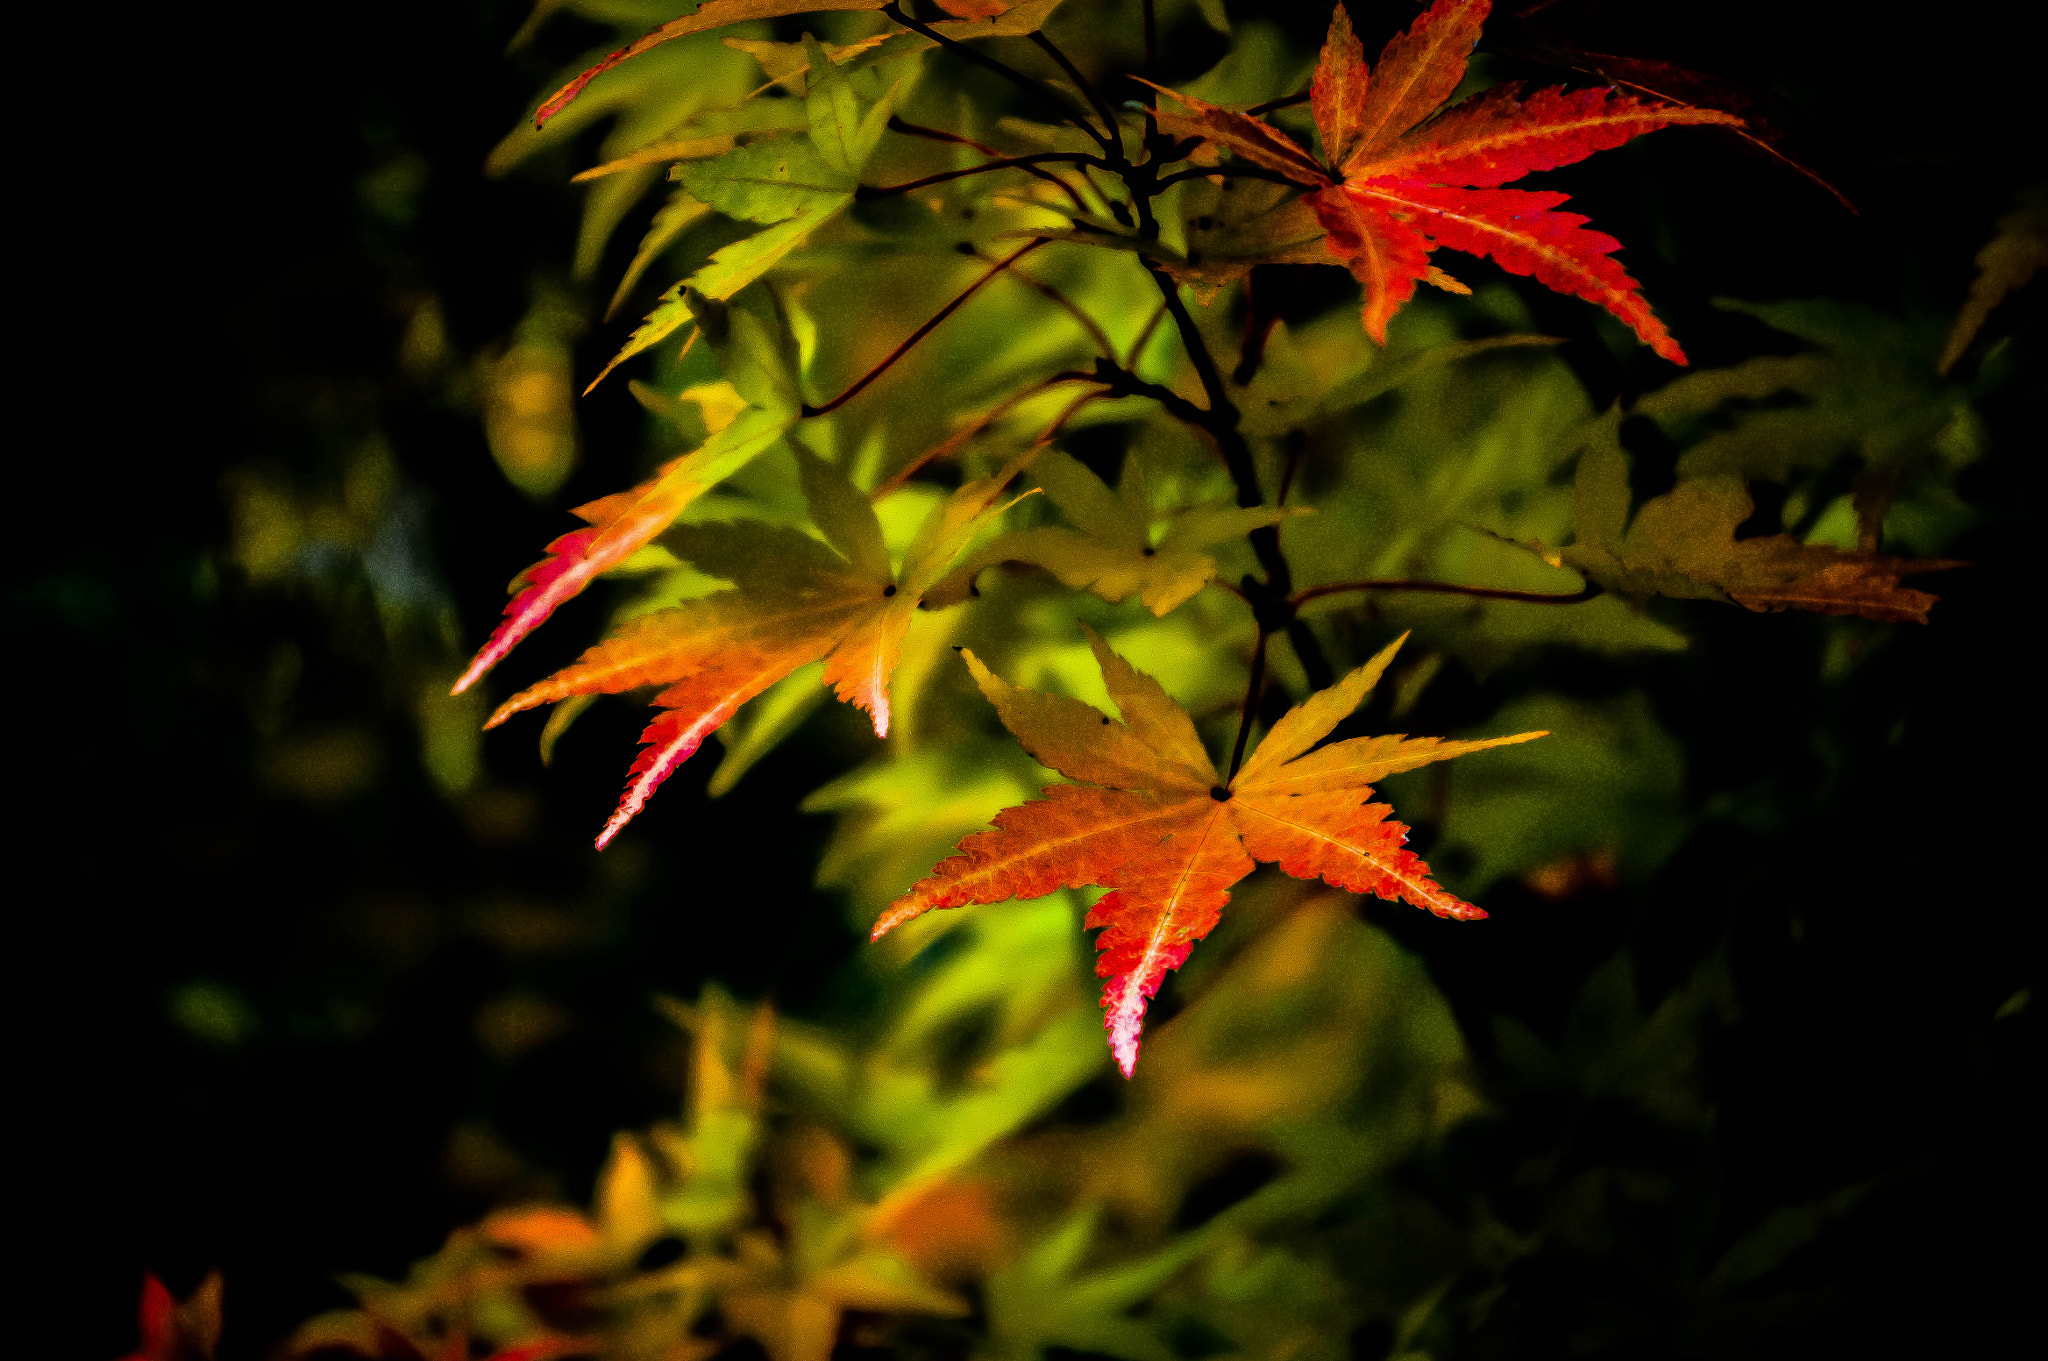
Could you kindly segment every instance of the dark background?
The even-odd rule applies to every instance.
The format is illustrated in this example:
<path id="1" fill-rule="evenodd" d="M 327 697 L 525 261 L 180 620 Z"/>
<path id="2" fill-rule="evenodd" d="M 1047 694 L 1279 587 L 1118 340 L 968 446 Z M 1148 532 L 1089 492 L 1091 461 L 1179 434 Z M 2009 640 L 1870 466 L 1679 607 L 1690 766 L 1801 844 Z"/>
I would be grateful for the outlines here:
<path id="1" fill-rule="evenodd" d="M 368 4 L 47 12 L 22 51 L 12 127 L 26 145 L 16 262 L 41 325 L 14 410 L 15 519 L 28 533 L 7 590 L 17 742 L 13 972 L 28 1148 L 15 1156 L 41 1242 L 68 1355 L 110 1357 L 133 1343 L 132 1299 L 145 1266 L 183 1293 L 213 1266 L 228 1275 L 227 1357 L 259 1357 L 301 1318 L 344 1301 L 333 1272 L 397 1273 L 503 1194 L 585 1191 L 611 1131 L 667 1113 L 680 1086 L 675 1051 L 645 1002 L 655 988 L 691 995 L 706 977 L 811 1013 L 857 1012 L 853 932 L 809 879 L 826 824 L 794 813 L 795 799 L 841 769 L 830 751 L 788 748 L 722 802 L 702 798 L 708 761 L 678 775 L 609 869 L 590 849 L 635 733 L 631 715 L 597 709 L 544 778 L 527 735 L 486 742 L 493 804 L 450 805 L 412 763 L 408 714 L 377 675 L 374 607 L 345 584 L 320 599 L 250 589 L 222 566 L 227 472 L 272 465 L 317 479 L 365 429 L 381 429 L 424 501 L 430 551 L 473 647 L 502 606 L 505 579 L 566 523 L 507 488 L 474 425 L 394 372 L 410 297 L 437 293 L 464 354 L 504 336 L 525 306 L 525 280 L 569 258 L 577 201 L 542 174 L 486 181 L 481 160 L 553 74 L 605 35 L 565 18 L 516 58 L 503 53 L 523 5 Z M 1768 832 L 1709 822 L 1646 891 L 1590 893 L 1539 913 L 1501 902 L 1485 937 L 1414 937 L 1475 1037 L 1498 1011 L 1550 1034 L 1587 973 L 1627 945 L 1653 998 L 1726 942 L 1743 1013 L 1710 1050 L 1720 1195 L 1733 1219 L 1865 1181 L 1877 1187 L 1796 1268 L 1823 1306 L 1771 1348 L 1974 1351 L 2018 1317 L 2034 1220 L 2038 1002 L 1994 1023 L 2000 1004 L 2036 983 L 2033 759 L 2040 684 L 2023 660 L 2040 617 L 2029 540 L 2039 498 L 2040 370 L 2028 364 L 1985 405 L 1997 451 L 1964 482 L 1985 519 L 1959 544 L 1930 628 L 1901 627 L 1845 687 L 1817 687 L 1818 620 L 1697 607 L 1695 651 L 1633 671 L 1685 747 L 1695 800 L 1767 781 L 1782 812 Z M 1912 8 L 1743 0 L 1702 6 L 1559 5 L 1531 16 L 1598 49 L 1671 58 L 1769 91 L 1793 151 L 1848 192 L 1862 215 L 1727 142 L 1690 134 L 1570 172 L 1577 205 L 1624 242 L 1672 241 L 1627 259 L 1698 364 L 1730 362 L 1760 338 L 1708 299 L 1826 296 L 1949 315 L 2039 144 L 2039 55 L 2011 6 Z M 388 753 L 372 791 L 321 806 L 267 788 L 253 707 L 281 639 L 305 658 L 293 723 L 365 725 Z M 559 507 L 623 486 L 637 471 L 638 415 L 618 386 L 582 405 L 587 454 Z M 1653 361 L 1617 361 L 1592 337 L 1589 308 L 1527 290 L 1601 401 L 1661 380 Z M 479 1040 L 478 1008 L 509 992 L 546 995 L 570 1021 L 543 1041 L 508 1055 Z M 195 979 L 230 990 L 254 1018 L 237 1044 L 210 1043 L 172 1023 L 170 999 Z M 406 154 L 429 167 L 417 216 L 397 223 L 365 211 L 360 181 Z M 1566 1275 L 1530 1284 L 1521 1349 L 1545 1352 L 1551 1313 L 1616 1284 Z M 531 674 L 571 653 L 599 616 L 573 610 L 529 644 Z M 2041 283 L 1999 314 L 2037 365 Z M 1413 11 L 1395 0 L 1352 6 L 1369 52 Z M 583 375 L 619 342 L 615 325 L 583 341 Z M 613 278 L 638 231 L 630 220 L 600 277 Z M 1308 4 L 1298 23 L 1310 43 L 1327 18 Z M 502 904 L 531 907 L 524 936 Z"/>

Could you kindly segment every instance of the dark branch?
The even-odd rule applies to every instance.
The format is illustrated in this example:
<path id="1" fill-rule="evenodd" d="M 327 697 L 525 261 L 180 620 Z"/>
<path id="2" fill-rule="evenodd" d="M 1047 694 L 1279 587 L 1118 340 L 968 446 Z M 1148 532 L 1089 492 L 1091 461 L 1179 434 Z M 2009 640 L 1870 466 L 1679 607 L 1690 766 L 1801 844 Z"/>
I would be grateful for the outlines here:
<path id="1" fill-rule="evenodd" d="M 1179 421 L 1207 430 L 1210 413 L 1166 387 L 1141 379 L 1124 367 L 1106 358 L 1098 358 L 1093 371 L 1087 375 L 1073 374 L 1104 385 L 1108 397 L 1135 396 L 1149 397 Z"/>
<path id="2" fill-rule="evenodd" d="M 802 405 L 800 414 L 805 418 L 828 414 L 853 398 L 885 372 L 988 282 L 1030 252 L 1046 244 L 1047 238 L 1034 238 L 989 269 L 924 323 L 865 375 L 837 396 L 820 406 Z"/>
<path id="3" fill-rule="evenodd" d="M 1128 164 L 1115 115 L 1094 87 L 1070 60 L 1043 32 L 1029 34 L 1029 40 L 1053 60 L 1083 94 L 1102 122 L 1104 131 L 1097 139 L 1112 162 L 1119 167 Z"/>
<path id="4" fill-rule="evenodd" d="M 1269 635 L 1262 625 L 1258 633 L 1251 661 L 1250 674 L 1240 720 L 1225 781 L 1226 786 L 1234 777 L 1241 765 L 1258 702 L 1263 688 L 1267 644 Z"/>

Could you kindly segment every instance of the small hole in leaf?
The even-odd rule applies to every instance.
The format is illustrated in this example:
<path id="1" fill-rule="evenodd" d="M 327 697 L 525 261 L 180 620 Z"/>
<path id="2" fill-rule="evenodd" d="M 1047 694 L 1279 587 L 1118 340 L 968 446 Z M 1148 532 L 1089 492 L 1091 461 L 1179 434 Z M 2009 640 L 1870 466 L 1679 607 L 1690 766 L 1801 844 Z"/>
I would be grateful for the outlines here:
<path id="1" fill-rule="evenodd" d="M 885 598 L 893 597 L 897 592 L 898 589 L 896 585 L 890 584 L 883 589 L 882 594 Z"/>
<path id="2" fill-rule="evenodd" d="M 1219 802 L 1228 801 L 1231 797 L 1231 791 L 1221 785 L 1212 786 L 1209 792 L 1211 799 Z"/>
<path id="3" fill-rule="evenodd" d="M 1148 558 L 1155 556 L 1156 552 L 1155 547 L 1147 546 L 1141 550 L 1141 555 Z"/>

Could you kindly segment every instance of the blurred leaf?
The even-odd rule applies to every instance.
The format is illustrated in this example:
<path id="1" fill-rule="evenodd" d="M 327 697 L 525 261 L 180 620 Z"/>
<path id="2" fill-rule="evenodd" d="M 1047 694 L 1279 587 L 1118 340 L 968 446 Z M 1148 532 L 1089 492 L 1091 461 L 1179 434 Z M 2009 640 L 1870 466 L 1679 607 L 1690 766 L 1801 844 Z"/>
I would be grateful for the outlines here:
<path id="1" fill-rule="evenodd" d="M 2028 283 L 2048 260 L 2048 192 L 2036 189 L 2022 195 L 2014 211 L 1998 219 L 1996 236 L 1977 254 L 1978 275 L 1973 279 L 1967 300 L 1957 316 L 1936 365 L 1937 373 L 1946 376 L 1965 352 L 1994 309 L 2009 294 Z"/>

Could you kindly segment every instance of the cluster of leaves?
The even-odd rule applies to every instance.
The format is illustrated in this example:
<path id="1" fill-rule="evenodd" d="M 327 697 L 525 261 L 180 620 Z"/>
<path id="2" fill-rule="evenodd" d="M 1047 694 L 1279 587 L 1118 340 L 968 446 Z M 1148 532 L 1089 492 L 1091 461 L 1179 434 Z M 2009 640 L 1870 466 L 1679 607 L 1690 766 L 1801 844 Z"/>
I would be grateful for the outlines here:
<path id="1" fill-rule="evenodd" d="M 1168 1356 L 1175 1337 L 1197 1333 L 1248 1343 L 1289 1302 L 1260 1296 L 1261 1284 L 1298 1269 L 1282 1238 L 1477 1112 L 1454 1024 L 1414 961 L 1327 893 L 1266 893 L 1246 904 L 1258 932 L 1239 932 L 1120 1107 L 1085 1140 L 1042 1117 L 1100 1082 L 1102 1065 L 1065 896 L 917 930 L 913 968 L 888 1031 L 862 1045 L 709 991 L 694 1005 L 663 1004 L 692 1037 L 689 1113 L 683 1122 L 618 1136 L 588 1213 L 547 1206 L 501 1211 L 453 1237 L 402 1284 L 352 1280 L 362 1307 L 311 1321 L 292 1343 L 292 1355 L 431 1358 L 484 1348 L 501 1359 L 582 1354 L 710 1357 L 749 1337 L 777 1361 L 822 1361 L 842 1338 L 929 1345 L 949 1338 L 991 1355 L 1030 1357 L 1053 1345 L 1135 1357 Z M 1249 1160 L 1286 1171 L 1235 1204 L 1203 1206 L 1201 1186 Z M 1326 1331 L 1339 1347 L 1362 1302 L 1330 1300 Z"/>
<path id="2" fill-rule="evenodd" d="M 820 680 L 866 711 L 901 763 L 919 744 L 902 717 L 944 683 L 934 662 L 949 636 L 991 638 L 1014 658 L 1057 636 L 1026 567 L 1115 605 L 1131 597 L 1184 638 L 1242 602 L 1201 664 L 1153 681 L 1090 637 L 1123 723 L 1049 696 L 1024 698 L 968 653 L 975 681 L 1038 760 L 1104 791 L 1059 787 L 1006 815 L 882 916 L 876 935 L 920 911 L 1092 884 L 1117 890 L 1096 906 L 1111 1044 L 1129 1073 L 1146 1001 L 1202 935 L 1254 860 L 1463 919 L 1484 915 L 1430 879 L 1369 785 L 1412 765 L 1494 744 L 1357 738 L 1314 752 L 1387 666 L 1386 653 L 1339 685 L 1330 655 L 1361 640 L 1311 628 L 1302 607 L 1415 596 L 1457 606 L 1413 621 L 1422 641 L 1483 666 L 1534 642 L 1570 639 L 1615 651 L 1680 642 L 1622 602 L 1655 595 L 1923 622 L 1934 597 L 1902 580 L 1954 563 L 1882 552 L 1884 520 L 1903 490 L 1933 488 L 1971 456 L 1966 395 L 1910 349 L 1886 362 L 1855 324 L 1778 308 L 1763 319 L 1831 350 L 1687 377 L 1643 399 L 1632 414 L 1694 439 L 1674 488 L 1633 507 L 1622 411 L 1596 414 L 1530 334 L 1401 346 L 1389 328 L 1423 280 L 1471 296 L 1431 255 L 1462 250 L 1605 309 L 1666 360 L 1686 360 L 1601 235 L 1558 207 L 1565 195 L 1500 187 L 1674 124 L 1743 127 L 1727 109 L 1635 92 L 1494 85 L 1459 100 L 1489 0 L 1437 0 L 1370 65 L 1340 4 L 1307 86 L 1313 143 L 1258 116 L 1300 102 L 1247 59 L 1216 70 L 1162 104 L 1112 107 L 1047 29 L 1068 17 L 1057 0 L 952 5 L 953 19 L 928 24 L 893 0 L 709 0 L 604 58 L 545 101 L 500 161 L 621 111 L 586 221 L 601 240 L 662 164 L 679 187 L 653 219 L 613 306 L 667 253 L 703 260 L 668 289 L 598 379 L 637 355 L 665 356 L 633 394 L 693 447 L 639 486 L 578 508 L 584 522 L 518 580 L 504 620 L 455 685 L 467 690 L 564 602 L 609 572 L 658 571 L 658 582 L 575 664 L 511 697 L 490 720 L 557 703 L 547 742 L 594 696 L 656 686 L 654 719 L 602 848 L 709 734 L 737 729 L 714 793 L 802 721 Z M 1262 264 L 1343 265 L 1362 287 L 1362 326 L 1251 327 L 1228 382 L 1213 355 L 1228 344 L 1220 296 Z M 1859 454 L 1855 540 L 1837 544 L 1830 513 L 1759 536 L 1747 478 L 1831 474 L 1845 442 Z M 1040 296 L 1045 324 L 970 337 L 950 318 L 1002 275 Z M 1227 769 L 1169 691 L 1194 692 L 1203 667 L 1243 695 Z M 1024 92 L 1026 114 L 953 130 L 996 113 L 932 78 L 936 57 L 957 82 L 964 61 Z M 1416 438 L 1373 425 L 1396 389 L 1479 421 Z M 886 310 L 877 292 L 953 294 L 862 370 Z M 1126 445 L 1118 488 L 1062 449 L 1093 429 Z M 1483 403 L 1433 402 L 1453 365 L 1497 357 Z M 733 26 L 822 10 L 834 16 L 794 43 L 735 35 Z M 845 289 L 862 287 L 873 320 L 860 335 L 833 328 Z M 1715 426 L 1722 409 L 1783 393 L 1805 402 Z M 1034 483 L 1066 524 L 1004 489 Z M 979 590 L 999 563 L 1016 599 Z M 978 261 L 963 289 L 932 286 Z M 1044 149 L 1006 153 L 977 133 Z M 1314 696 L 1283 718 L 1287 690 Z M 1251 731 L 1270 729 L 1242 768 Z"/>
<path id="3" fill-rule="evenodd" d="M 1767 1316 L 1779 1266 L 1860 1195 L 1859 1187 L 1731 1227 L 1680 1194 L 1712 1154 L 1710 1108 L 1700 1088 L 1700 1045 L 1734 1010 L 1720 960 L 1647 1009 L 1625 956 L 1595 972 L 1558 1035 L 1496 1021 L 1497 1073 L 1485 1090 L 1448 1009 L 1416 960 L 1329 891 L 1277 879 L 1253 894 L 1133 1082 L 1106 1085 L 1067 896 L 908 926 L 887 1028 L 860 1042 L 708 991 L 694 1004 L 661 1003 L 691 1040 L 685 1118 L 616 1137 L 588 1210 L 543 1204 L 503 1210 L 459 1231 L 400 1283 L 351 1277 L 360 1305 L 309 1321 L 286 1350 L 294 1358 L 707 1358 L 756 1344 L 773 1361 L 822 1361 L 842 1345 L 1029 1360 L 1054 1347 L 1147 1361 L 1194 1355 L 1343 1358 L 1382 1340 L 1388 1355 L 1462 1353 L 1516 1327 L 1514 1283 L 1578 1260 L 1612 1258 L 1625 1293 L 1659 1271 L 1646 1298 L 1611 1305 L 1675 1310 L 1682 1337 L 1747 1337 Z M 1617 1137 L 1633 1150 L 1621 1165 L 1587 1158 L 1587 1144 Z"/>
<path id="4" fill-rule="evenodd" d="M 1984 255 L 1978 289 L 1947 332 L 1824 303 L 1735 304 L 1797 349 L 1685 376 L 1603 413 L 1503 278 L 1464 285 L 1434 260 L 1456 250 L 1601 308 L 1667 361 L 1685 357 L 1598 231 L 1516 181 L 1675 124 L 1757 135 L 1730 107 L 1647 78 L 1587 89 L 1487 85 L 1469 65 L 1487 0 L 1436 0 L 1370 64 L 1341 4 L 1312 66 L 1243 19 L 1221 64 L 1171 90 L 1090 12 L 1052 0 L 945 0 L 931 22 L 901 0 L 708 0 L 591 65 L 493 154 L 500 171 L 613 119 L 590 170 L 579 275 L 667 170 L 670 184 L 610 301 L 649 308 L 592 386 L 626 364 L 661 458 L 640 485 L 593 502 L 515 583 L 504 619 L 454 686 L 467 695 L 553 612 L 606 577 L 624 583 L 603 640 L 499 704 L 491 725 L 546 704 L 545 753 L 597 696 L 644 692 L 656 709 L 603 847 L 710 735 L 724 746 L 714 797 L 808 723 L 827 690 L 864 711 L 883 751 L 803 804 L 839 819 L 820 873 L 872 927 L 891 990 L 879 1036 L 853 1041 L 711 992 L 668 1008 L 693 1050 L 686 1118 L 616 1139 L 591 1210 L 527 1205 L 459 1231 L 405 1282 L 353 1281 L 362 1307 L 308 1324 L 296 1355 L 709 1358 L 751 1338 L 775 1361 L 812 1361 L 844 1342 L 1032 1359 L 1054 1346 L 1137 1360 L 1222 1353 L 1288 1357 L 1454 1350 L 1486 1339 L 1508 1284 L 1550 1252 L 1593 1252 L 1607 1204 L 1662 1203 L 1679 1174 L 1573 1170 L 1569 1136 L 1460 1187 L 1438 1156 L 1487 1122 L 1461 1037 L 1419 967 L 1335 888 L 1466 921 L 1504 877 L 1551 895 L 1650 873 L 1686 830 L 1678 754 L 1643 695 L 1524 694 L 1462 738 L 1365 732 L 1401 721 L 1447 671 L 1482 675 L 1553 648 L 1620 656 L 1685 648 L 1689 602 L 1925 623 L 1935 597 L 1911 586 L 1969 521 L 1953 480 L 1981 451 L 1972 401 L 2001 378 L 1997 348 L 1972 343 L 1999 298 L 2038 268 L 2041 214 L 2023 206 Z M 1645 1016 L 1624 959 L 1599 975 L 1556 1044 L 1504 1024 L 1494 1102 L 1619 1104 L 1703 1161 L 1710 1122 L 1693 1078 L 1700 1032 L 1730 1004 L 1711 969 Z M 1834 1210 L 1797 1206 L 1735 1240 L 1698 1215 L 1671 1291 L 1703 1329 Z M 506 399 L 485 412 L 507 477 L 536 497 L 558 484 L 574 439 Z M 1361 304 L 1279 322 L 1248 297 L 1275 266 L 1356 281 Z M 492 371 L 493 392 L 559 369 L 569 328 L 545 305 Z M 1652 442 L 1676 450 L 1675 483 L 1638 496 L 1630 462 Z M 1183 965 L 1183 1007 L 1136 1058 L 1148 1006 Z M 1101 929 L 1095 970 L 1119 1084 L 1107 1072 L 1079 926 Z M 1433 875 L 1376 788 L 1434 823 Z M 1421 767 L 1499 747 L 1433 784 Z M 1079 1129 L 1073 1114 L 1099 1095 L 1113 1113 Z"/>

